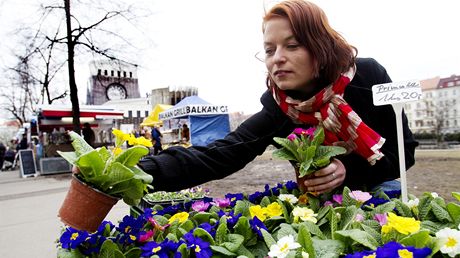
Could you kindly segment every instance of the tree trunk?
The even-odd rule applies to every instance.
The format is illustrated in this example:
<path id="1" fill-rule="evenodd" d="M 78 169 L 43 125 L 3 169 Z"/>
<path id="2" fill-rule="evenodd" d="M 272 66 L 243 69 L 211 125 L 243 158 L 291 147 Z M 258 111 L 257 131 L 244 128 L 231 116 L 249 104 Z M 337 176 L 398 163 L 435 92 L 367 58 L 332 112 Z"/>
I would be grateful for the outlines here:
<path id="1" fill-rule="evenodd" d="M 70 0 L 64 0 L 64 4 L 66 16 L 67 39 L 68 53 L 68 65 L 69 79 L 70 97 L 72 105 L 73 129 L 76 133 L 81 134 L 80 123 L 80 113 L 78 95 L 78 91 L 75 79 L 74 62 L 74 50 L 75 44 L 72 38 L 71 22 L 70 5 Z"/>

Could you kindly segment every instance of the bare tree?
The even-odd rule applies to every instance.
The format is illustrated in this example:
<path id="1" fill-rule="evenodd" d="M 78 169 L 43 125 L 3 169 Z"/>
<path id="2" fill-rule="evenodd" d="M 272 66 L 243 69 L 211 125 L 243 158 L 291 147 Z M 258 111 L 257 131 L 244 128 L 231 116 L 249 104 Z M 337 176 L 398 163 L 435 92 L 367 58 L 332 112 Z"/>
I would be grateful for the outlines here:
<path id="1" fill-rule="evenodd" d="M 29 44 L 31 49 L 26 56 L 28 60 L 34 60 L 33 65 L 29 67 L 29 76 L 36 84 L 40 85 L 40 102 L 49 104 L 58 99 L 62 99 L 69 95 L 72 106 L 74 131 L 80 132 L 80 112 L 77 86 L 75 72 L 75 59 L 82 55 L 87 63 L 88 56 L 93 59 L 97 56 L 111 60 L 122 60 L 130 64 L 129 52 L 136 48 L 129 39 L 122 36 L 126 23 L 131 26 L 130 33 L 136 26 L 133 21 L 151 15 L 147 12 L 142 15 L 135 14 L 133 6 L 123 3 L 105 2 L 94 0 L 60 0 L 56 3 L 41 6 L 42 15 L 36 24 L 38 27 L 30 38 Z M 53 94 L 50 90 L 51 82 L 67 63 L 69 89 Z M 66 58 L 62 59 L 64 51 Z M 65 29 L 60 24 L 65 24 Z"/>

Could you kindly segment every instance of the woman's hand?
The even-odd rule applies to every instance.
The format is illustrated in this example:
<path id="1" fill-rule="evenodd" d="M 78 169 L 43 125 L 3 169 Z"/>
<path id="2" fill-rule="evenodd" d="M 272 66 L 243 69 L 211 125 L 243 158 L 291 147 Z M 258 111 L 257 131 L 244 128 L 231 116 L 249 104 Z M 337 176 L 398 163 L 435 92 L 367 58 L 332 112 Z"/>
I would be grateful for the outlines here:
<path id="1" fill-rule="evenodd" d="M 323 168 L 308 176 L 305 182 L 306 190 L 309 192 L 315 192 L 319 194 L 325 193 L 330 191 L 336 188 L 342 184 L 345 178 L 346 174 L 346 170 L 342 162 L 337 159 L 333 159 L 331 163 L 327 166 Z"/>
<path id="2" fill-rule="evenodd" d="M 72 168 L 72 174 L 76 174 L 80 173 L 80 171 L 78 167 L 74 165 Z"/>

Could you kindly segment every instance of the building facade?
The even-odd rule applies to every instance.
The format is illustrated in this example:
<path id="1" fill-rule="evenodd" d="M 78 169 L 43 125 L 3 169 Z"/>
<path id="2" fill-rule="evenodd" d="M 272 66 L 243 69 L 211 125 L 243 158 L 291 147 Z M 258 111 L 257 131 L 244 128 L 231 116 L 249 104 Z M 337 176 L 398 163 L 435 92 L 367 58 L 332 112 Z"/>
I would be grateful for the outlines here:
<path id="1" fill-rule="evenodd" d="M 406 103 L 404 109 L 409 121 L 409 126 L 414 133 L 424 133 L 445 134 L 457 133 L 460 132 L 460 103 L 459 99 L 460 93 L 460 76 L 456 75 L 452 75 L 452 76 L 445 78 L 438 77 L 421 81 L 422 97 L 419 101 Z"/>
<path id="2" fill-rule="evenodd" d="M 111 100 L 119 100 L 135 98 L 140 98 L 140 93 L 137 75 L 137 65 L 134 65 L 121 61 L 100 60 L 102 61 L 91 61 L 89 65 L 90 67 L 90 76 L 87 88 L 87 105 L 99 105 Z"/>

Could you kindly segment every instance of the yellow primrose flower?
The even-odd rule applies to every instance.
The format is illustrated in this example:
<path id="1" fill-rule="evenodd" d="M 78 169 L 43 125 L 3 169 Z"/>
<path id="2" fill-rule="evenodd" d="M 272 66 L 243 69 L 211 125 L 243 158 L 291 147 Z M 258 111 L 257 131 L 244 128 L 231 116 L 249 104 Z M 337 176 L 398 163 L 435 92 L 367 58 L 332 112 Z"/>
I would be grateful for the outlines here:
<path id="1" fill-rule="evenodd" d="M 400 249 L 399 251 L 398 249 L 398 254 L 400 258 L 413 258 L 413 253 L 410 251 L 406 249 Z"/>
<path id="2" fill-rule="evenodd" d="M 317 221 L 316 216 L 318 215 L 314 213 L 314 211 L 308 208 L 304 207 L 295 207 L 292 212 L 292 213 L 294 217 L 294 222 L 298 222 L 299 221 L 299 217 L 302 221 L 310 221 L 314 223 L 318 222 Z"/>
<path id="3" fill-rule="evenodd" d="M 363 258 L 376 258 L 376 253 L 371 254 L 366 256 L 363 256 Z"/>
<path id="4" fill-rule="evenodd" d="M 270 217 L 277 216 L 281 216 L 283 213 L 281 205 L 280 205 L 276 202 L 274 202 L 270 204 L 265 208 L 265 211 L 269 218 Z"/>
<path id="5" fill-rule="evenodd" d="M 129 145 L 137 145 L 138 143 L 138 141 L 136 137 L 132 134 L 130 134 L 128 139 L 127 140 Z"/>
<path id="6" fill-rule="evenodd" d="M 124 134 L 121 130 L 115 129 L 113 129 L 112 132 L 115 136 L 116 137 L 120 139 L 123 139 Z"/>
<path id="7" fill-rule="evenodd" d="M 249 209 L 251 217 L 252 218 L 256 217 L 261 221 L 263 222 L 266 218 L 266 209 L 263 208 L 259 205 L 254 205 L 256 206 L 251 206 Z"/>
<path id="8" fill-rule="evenodd" d="M 152 147 L 153 145 L 151 141 L 141 136 L 142 137 L 137 138 L 137 143 L 140 145 L 142 145 L 146 147 Z"/>
<path id="9" fill-rule="evenodd" d="M 119 155 L 122 151 L 123 150 L 119 147 L 115 147 L 113 150 L 114 155 Z"/>
<path id="10" fill-rule="evenodd" d="M 383 226 L 382 227 L 382 233 L 387 233 L 392 229 L 393 229 L 405 235 L 407 235 L 416 232 L 420 230 L 420 221 L 415 220 L 414 218 L 400 217 L 393 213 L 388 213 L 387 218 L 387 224 Z"/>
<path id="11" fill-rule="evenodd" d="M 188 218 L 189 217 L 189 213 L 187 212 L 179 212 L 181 213 L 177 213 L 171 217 L 168 221 L 169 224 L 170 222 L 170 224 L 177 220 L 178 220 L 180 224 L 181 223 L 185 222 Z"/>

